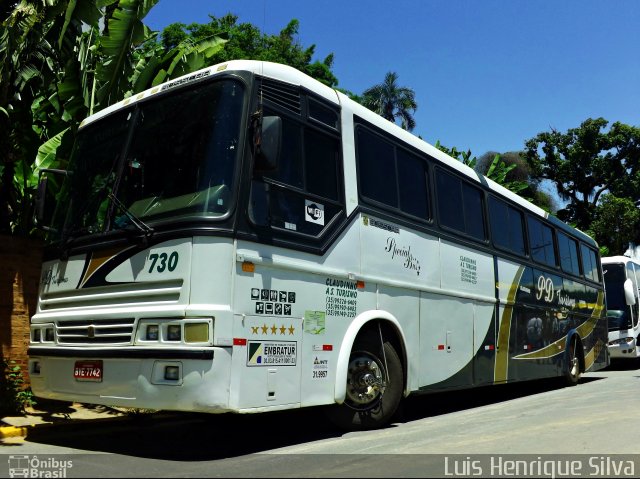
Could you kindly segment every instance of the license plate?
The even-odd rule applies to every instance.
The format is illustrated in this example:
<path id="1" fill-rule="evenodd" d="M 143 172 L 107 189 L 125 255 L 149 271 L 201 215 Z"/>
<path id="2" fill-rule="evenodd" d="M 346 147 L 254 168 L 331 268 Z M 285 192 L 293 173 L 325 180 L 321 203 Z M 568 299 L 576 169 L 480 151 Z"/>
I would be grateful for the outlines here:
<path id="1" fill-rule="evenodd" d="M 90 361 L 76 361 L 74 369 L 74 378 L 78 381 L 86 381 L 101 382 L 103 375 L 103 364 L 102 360 L 94 360 Z"/>

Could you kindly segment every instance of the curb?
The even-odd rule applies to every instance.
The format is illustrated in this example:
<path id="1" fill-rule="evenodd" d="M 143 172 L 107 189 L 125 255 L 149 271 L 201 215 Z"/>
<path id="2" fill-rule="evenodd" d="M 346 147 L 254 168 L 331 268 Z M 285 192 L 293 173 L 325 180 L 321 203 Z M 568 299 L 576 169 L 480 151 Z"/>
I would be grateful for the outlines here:
<path id="1" fill-rule="evenodd" d="M 0 429 L 0 439 L 8 438 L 13 437 L 24 437 L 27 435 L 28 431 L 31 426 L 16 427 L 14 426 L 2 426 Z"/>

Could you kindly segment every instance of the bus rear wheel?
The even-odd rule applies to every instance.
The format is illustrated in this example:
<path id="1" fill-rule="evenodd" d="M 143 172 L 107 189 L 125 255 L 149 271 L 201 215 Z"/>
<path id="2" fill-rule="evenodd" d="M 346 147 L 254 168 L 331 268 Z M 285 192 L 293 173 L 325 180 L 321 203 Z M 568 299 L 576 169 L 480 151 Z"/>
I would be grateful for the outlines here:
<path id="1" fill-rule="evenodd" d="M 364 430 L 380 428 L 388 424 L 396 411 L 402 398 L 403 384 L 403 371 L 401 362 L 395 349 L 389 341 L 382 341 L 378 331 L 364 334 L 361 338 L 357 338 L 351 353 L 348 366 L 346 396 L 343 404 L 329 407 L 327 411 L 330 420 L 339 427 L 346 430 Z"/>
<path id="2" fill-rule="evenodd" d="M 574 336 L 571 340 L 569 348 L 567 352 L 567 363 L 565 377 L 568 385 L 573 386 L 579 383 L 581 375 L 580 357 L 579 356 L 578 340 Z"/>

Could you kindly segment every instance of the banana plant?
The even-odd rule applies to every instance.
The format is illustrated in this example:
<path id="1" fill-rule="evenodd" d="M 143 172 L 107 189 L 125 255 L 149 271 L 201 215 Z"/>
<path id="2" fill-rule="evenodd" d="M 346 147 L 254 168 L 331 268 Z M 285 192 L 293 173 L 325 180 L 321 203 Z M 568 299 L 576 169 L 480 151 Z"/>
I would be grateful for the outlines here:
<path id="1" fill-rule="evenodd" d="M 226 40 L 220 37 L 212 37 L 196 42 L 186 42 L 163 54 L 143 46 L 156 35 L 143 24 L 144 17 L 159 0 L 21 0 L 7 21 L 0 24 L 0 176 L 0 230 L 26 235 L 33 232 L 30 225 L 38 172 L 42 168 L 64 168 L 80 122 L 87 116 L 154 85 L 206 66 L 206 60 L 222 48 Z M 30 142 L 18 137 L 28 135 Z M 8 125 L 16 125 L 10 132 Z"/>

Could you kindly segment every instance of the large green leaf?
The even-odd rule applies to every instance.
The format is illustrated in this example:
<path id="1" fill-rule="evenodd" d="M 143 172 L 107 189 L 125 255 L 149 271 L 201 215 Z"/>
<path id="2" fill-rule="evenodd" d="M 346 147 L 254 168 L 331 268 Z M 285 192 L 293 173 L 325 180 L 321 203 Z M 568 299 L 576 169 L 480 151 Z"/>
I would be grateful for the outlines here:
<path id="1" fill-rule="evenodd" d="M 129 79 L 133 72 L 133 62 L 132 49 L 143 42 L 148 31 L 141 22 L 143 18 L 159 0 L 120 0 L 116 9 L 108 22 L 107 28 L 108 34 L 101 36 L 99 42 L 104 60 L 97 65 L 96 76 L 100 86 L 98 93 L 98 102 L 99 108 L 103 108 L 122 99 L 129 88 Z"/>
<path id="2" fill-rule="evenodd" d="M 57 156 L 57 150 L 63 141 L 65 136 L 71 133 L 70 128 L 67 128 L 51 138 L 39 147 L 34 166 L 34 171 L 45 168 L 50 168 L 55 164 Z"/>

